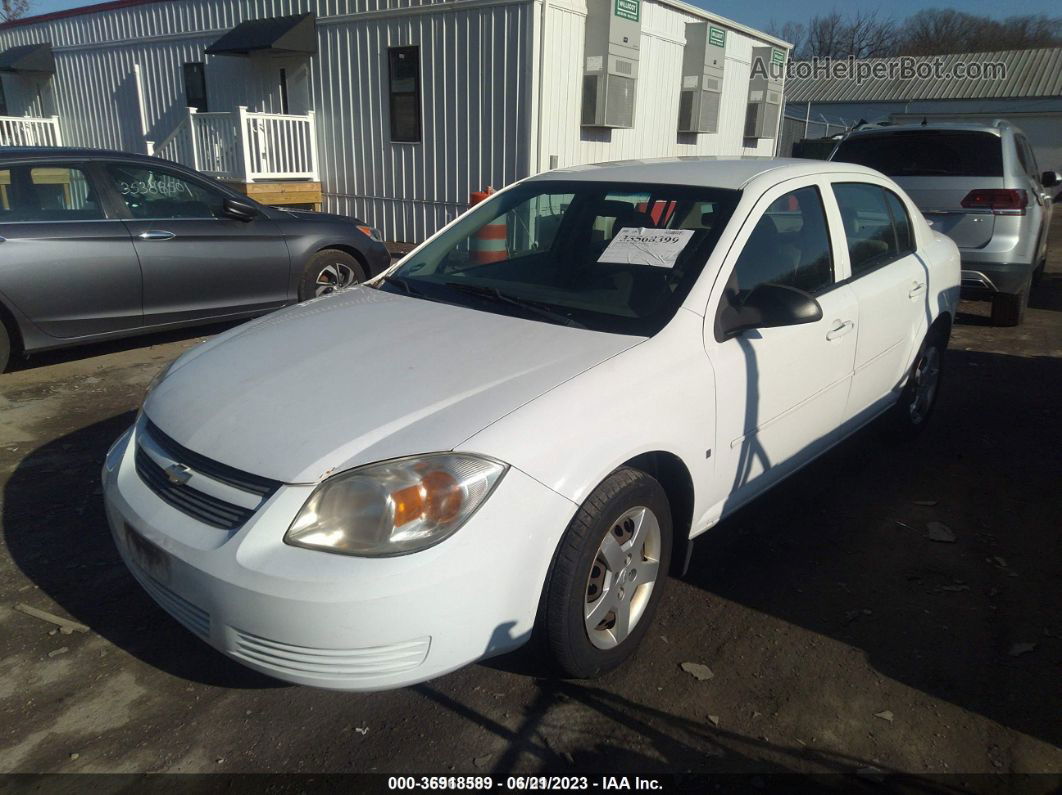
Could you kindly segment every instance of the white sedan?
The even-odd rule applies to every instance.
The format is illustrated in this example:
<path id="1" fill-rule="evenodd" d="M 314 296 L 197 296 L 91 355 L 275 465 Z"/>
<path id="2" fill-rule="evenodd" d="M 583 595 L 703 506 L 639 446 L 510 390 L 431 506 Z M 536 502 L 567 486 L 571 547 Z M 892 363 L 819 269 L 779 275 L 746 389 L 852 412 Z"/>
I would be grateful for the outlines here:
<path id="1" fill-rule="evenodd" d="M 614 668 L 633 653 L 650 624 L 669 571 L 682 570 L 694 538 L 880 414 L 904 433 L 922 428 L 934 407 L 941 361 L 958 301 L 961 265 L 955 244 L 932 230 L 896 183 L 871 170 L 841 162 L 681 160 L 598 165 L 560 170 L 518 182 L 458 218 L 373 283 L 319 298 L 230 330 L 181 356 L 156 381 L 135 424 L 110 449 L 104 467 L 105 501 L 116 544 L 133 574 L 158 603 L 193 633 L 251 668 L 293 682 L 346 690 L 374 690 L 413 684 L 520 645 L 538 632 L 562 675 L 586 678 Z"/>

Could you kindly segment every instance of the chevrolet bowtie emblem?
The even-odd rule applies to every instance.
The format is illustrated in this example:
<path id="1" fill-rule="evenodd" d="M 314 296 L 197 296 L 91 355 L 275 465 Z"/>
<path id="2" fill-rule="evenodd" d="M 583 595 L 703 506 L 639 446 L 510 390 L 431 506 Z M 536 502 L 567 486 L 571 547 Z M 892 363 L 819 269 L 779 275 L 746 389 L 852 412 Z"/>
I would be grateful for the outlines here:
<path id="1" fill-rule="evenodd" d="M 190 469 L 184 465 L 175 463 L 165 469 L 166 476 L 170 482 L 176 485 L 184 485 L 190 480 L 192 473 Z"/>

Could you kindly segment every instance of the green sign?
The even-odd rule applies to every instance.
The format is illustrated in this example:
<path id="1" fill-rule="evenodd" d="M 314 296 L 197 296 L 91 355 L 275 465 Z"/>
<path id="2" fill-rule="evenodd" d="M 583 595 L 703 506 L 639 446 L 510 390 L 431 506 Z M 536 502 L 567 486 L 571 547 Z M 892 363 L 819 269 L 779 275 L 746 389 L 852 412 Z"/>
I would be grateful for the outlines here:
<path id="1" fill-rule="evenodd" d="M 714 46 L 725 47 L 726 35 L 726 30 L 714 27 L 709 27 L 709 43 Z"/>
<path id="2" fill-rule="evenodd" d="M 786 59 L 784 51 L 772 48 L 772 52 L 771 57 L 772 63 L 777 64 L 784 64 Z"/>
<path id="3" fill-rule="evenodd" d="M 640 20 L 640 0 L 615 0 L 615 16 L 636 22 Z"/>

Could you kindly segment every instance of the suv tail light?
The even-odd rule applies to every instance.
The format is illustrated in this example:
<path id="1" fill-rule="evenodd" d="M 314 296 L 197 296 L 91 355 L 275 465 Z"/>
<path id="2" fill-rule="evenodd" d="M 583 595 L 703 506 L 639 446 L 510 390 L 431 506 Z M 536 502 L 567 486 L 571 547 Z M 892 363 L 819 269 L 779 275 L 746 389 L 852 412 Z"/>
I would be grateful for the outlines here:
<path id="1" fill-rule="evenodd" d="M 969 192 L 960 203 L 962 207 L 970 209 L 980 209 L 989 210 L 998 215 L 1025 215 L 1028 198 L 1027 191 L 1020 189 L 976 189 Z"/>

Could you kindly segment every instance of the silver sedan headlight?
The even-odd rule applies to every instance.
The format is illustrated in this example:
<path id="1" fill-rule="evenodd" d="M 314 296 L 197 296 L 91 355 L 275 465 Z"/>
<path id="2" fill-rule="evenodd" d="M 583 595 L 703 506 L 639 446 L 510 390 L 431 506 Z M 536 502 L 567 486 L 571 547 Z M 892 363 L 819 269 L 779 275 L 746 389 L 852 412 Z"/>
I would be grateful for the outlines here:
<path id="1" fill-rule="evenodd" d="M 307 501 L 285 535 L 285 542 L 291 545 L 355 556 L 378 557 L 411 553 L 437 544 L 457 531 L 488 497 L 507 469 L 506 465 L 492 459 L 463 453 L 437 453 L 376 463 L 333 476 L 319 485 Z"/>

